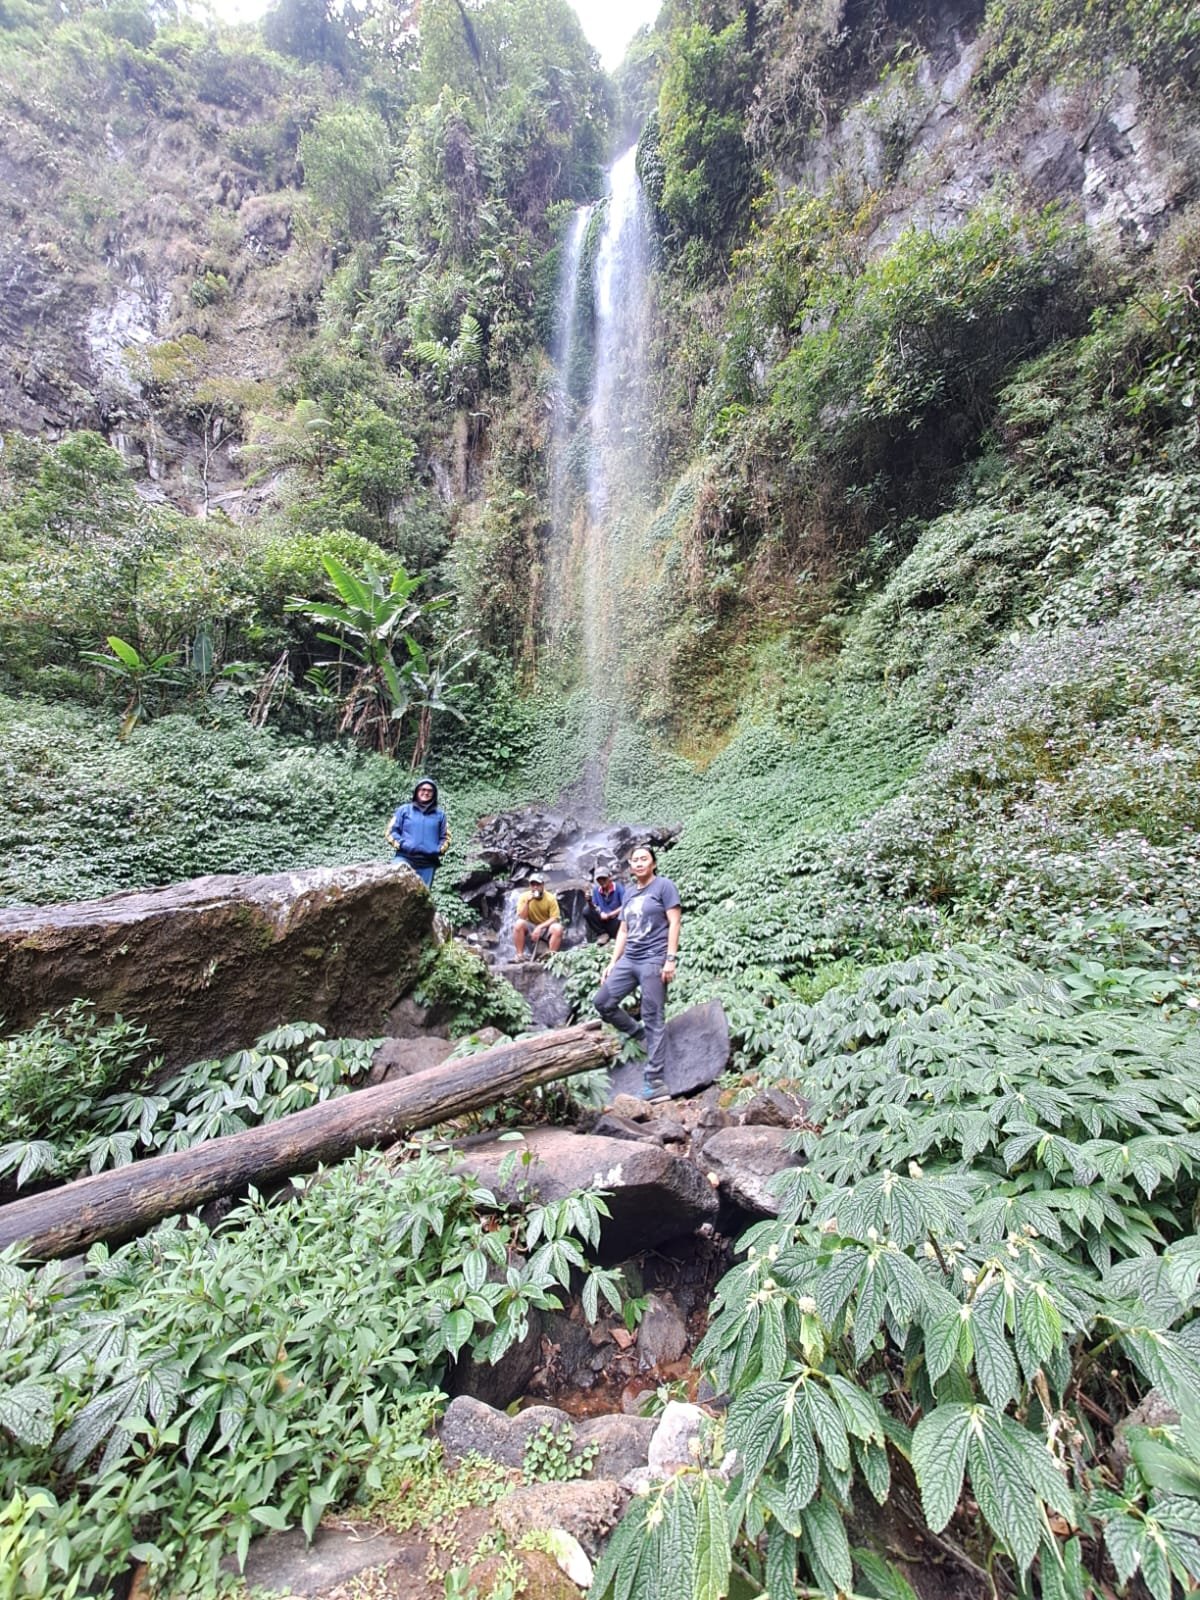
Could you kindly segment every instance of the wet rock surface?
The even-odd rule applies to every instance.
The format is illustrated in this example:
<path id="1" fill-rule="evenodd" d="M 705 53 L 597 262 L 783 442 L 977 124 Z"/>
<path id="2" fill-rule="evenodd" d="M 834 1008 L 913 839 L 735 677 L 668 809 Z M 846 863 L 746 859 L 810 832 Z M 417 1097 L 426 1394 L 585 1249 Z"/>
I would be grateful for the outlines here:
<path id="1" fill-rule="evenodd" d="M 27 1028 L 43 1013 L 84 994 L 105 1019 L 118 1013 L 146 1026 L 171 1066 L 245 1046 L 276 1025 L 301 1019 L 321 1023 L 336 1037 L 382 1033 L 388 1008 L 412 985 L 420 959 L 433 939 L 433 903 L 413 873 L 380 863 L 267 875 L 211 875 L 156 891 L 119 893 L 96 901 L 0 912 L 0 1013 L 9 1029 Z"/>

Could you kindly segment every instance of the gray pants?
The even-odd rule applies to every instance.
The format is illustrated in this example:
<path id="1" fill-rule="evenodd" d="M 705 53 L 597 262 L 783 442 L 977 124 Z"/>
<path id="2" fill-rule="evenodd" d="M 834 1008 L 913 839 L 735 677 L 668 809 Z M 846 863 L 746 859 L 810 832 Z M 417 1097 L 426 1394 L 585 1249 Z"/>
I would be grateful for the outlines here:
<path id="1" fill-rule="evenodd" d="M 601 1018 L 627 1036 L 637 1036 L 644 1028 L 647 1057 L 646 1079 L 649 1083 L 664 1081 L 666 1057 L 665 1024 L 665 987 L 661 974 L 665 957 L 636 959 L 626 951 L 605 981 L 592 997 L 592 1005 Z M 640 988 L 641 1027 L 619 1003 L 636 990 Z"/>

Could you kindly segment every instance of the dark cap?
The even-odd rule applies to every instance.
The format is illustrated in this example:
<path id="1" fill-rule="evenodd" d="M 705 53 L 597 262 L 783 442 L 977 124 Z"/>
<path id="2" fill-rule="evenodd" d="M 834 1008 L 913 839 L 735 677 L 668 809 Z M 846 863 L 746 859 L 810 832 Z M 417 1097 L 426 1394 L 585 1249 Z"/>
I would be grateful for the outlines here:
<path id="1" fill-rule="evenodd" d="M 599 881 L 611 880 L 614 875 L 611 869 L 602 865 L 598 865 L 593 872 L 593 876 L 594 880 Z"/>

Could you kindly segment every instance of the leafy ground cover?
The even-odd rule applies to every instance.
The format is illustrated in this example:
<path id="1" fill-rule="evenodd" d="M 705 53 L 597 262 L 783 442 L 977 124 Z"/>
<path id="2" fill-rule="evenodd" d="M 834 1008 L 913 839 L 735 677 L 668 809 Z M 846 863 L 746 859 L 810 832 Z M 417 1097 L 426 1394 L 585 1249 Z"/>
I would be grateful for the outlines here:
<path id="1" fill-rule="evenodd" d="M 781 1010 L 766 1067 L 805 1089 L 815 1131 L 801 1136 L 808 1163 L 788 1176 L 780 1219 L 759 1224 L 738 1242 L 743 1259 L 718 1287 L 709 1330 L 697 1356 L 733 1399 L 710 1443 L 711 1459 L 635 1504 L 596 1574 L 599 1595 L 649 1596 L 668 1569 L 695 1595 L 865 1592 L 910 1597 L 908 1578 L 846 1535 L 857 1492 L 886 1503 L 897 1483 L 916 1482 L 927 1530 L 958 1565 L 964 1587 L 1081 1598 L 1111 1573 L 1122 1587 L 1136 1574 L 1158 1600 L 1200 1581 L 1200 1414 L 1200 1237 L 1195 1233 L 1200 1140 L 1198 999 L 1172 973 L 1079 963 L 1049 974 L 993 951 L 963 947 L 874 968 L 811 1006 Z M 1151 1388 L 1174 1410 L 1174 1423 L 1126 1430 L 1124 1458 L 1113 1452 L 1114 1430 Z"/>
<path id="2" fill-rule="evenodd" d="M 69 1597 L 118 1580 L 132 1559 L 146 1563 L 151 1584 L 170 1576 L 172 1594 L 214 1594 L 233 1582 L 219 1565 L 227 1553 L 242 1559 L 254 1534 L 298 1524 L 311 1536 L 324 1510 L 357 1492 L 380 1491 L 388 1474 L 429 1454 L 428 1428 L 446 1366 L 469 1342 L 477 1358 L 497 1357 L 524 1332 L 530 1307 L 556 1306 L 571 1275 L 586 1272 L 583 1249 L 596 1241 L 603 1202 L 590 1195 L 509 1215 L 474 1181 L 452 1174 L 447 1159 L 419 1146 L 402 1162 L 364 1155 L 299 1185 L 287 1206 L 251 1198 L 220 1227 L 166 1227 L 112 1254 L 95 1246 L 82 1270 L 22 1269 L 11 1251 L 0 1259 L 0 1288 L 5 1336 L 0 1354 L 0 1547 L 6 1554 L 5 1581 L 14 1595 Z M 620 1303 L 611 1274 L 590 1273 L 585 1301 L 595 1315 L 598 1294 Z"/>

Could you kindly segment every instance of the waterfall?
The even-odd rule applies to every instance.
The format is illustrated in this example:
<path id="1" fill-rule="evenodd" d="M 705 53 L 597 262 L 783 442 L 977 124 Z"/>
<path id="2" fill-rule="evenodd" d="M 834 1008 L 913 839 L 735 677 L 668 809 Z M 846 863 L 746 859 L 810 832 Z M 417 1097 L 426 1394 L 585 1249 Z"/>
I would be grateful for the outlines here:
<path id="1" fill-rule="evenodd" d="M 649 327 L 649 238 L 644 200 L 635 171 L 636 146 L 615 162 L 608 175 L 605 224 L 597 255 L 595 279 L 595 343 L 594 374 L 589 412 L 591 435 L 588 465 L 588 507 L 592 523 L 600 526 L 611 511 L 638 498 L 647 480 L 644 446 L 646 368 Z"/>
<path id="2" fill-rule="evenodd" d="M 561 627 L 560 637 L 573 642 L 590 703 L 588 743 L 595 756 L 577 801 L 598 811 L 608 744 L 623 715 L 623 634 L 637 623 L 638 538 L 649 517 L 648 493 L 654 477 L 647 455 L 647 374 L 653 311 L 650 283 L 650 231 L 645 203 L 635 169 L 636 148 L 631 148 L 615 162 L 608 173 L 601 232 L 589 283 L 580 269 L 593 210 L 579 212 L 566 242 L 558 291 L 554 350 L 557 378 L 550 474 L 552 533 L 549 592 L 562 617 L 548 617 L 548 632 L 569 617 L 578 628 Z M 590 380 L 586 405 L 576 419 L 579 379 L 590 352 Z M 580 305 L 590 289 L 591 305 Z"/>
<path id="3" fill-rule="evenodd" d="M 563 248 L 555 307 L 553 358 L 555 371 L 550 458 L 550 504 L 551 536 L 548 554 L 544 610 L 549 632 L 561 627 L 569 590 L 567 570 L 570 558 L 572 506 L 568 480 L 567 453 L 575 417 L 572 374 L 580 343 L 580 270 L 584 243 L 594 208 L 588 205 L 575 213 Z"/>

